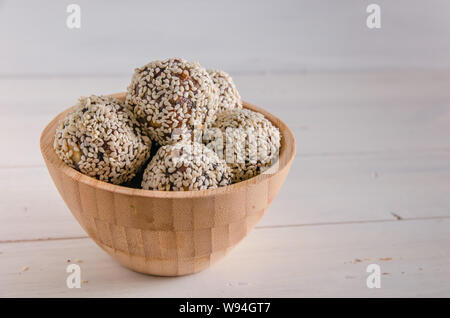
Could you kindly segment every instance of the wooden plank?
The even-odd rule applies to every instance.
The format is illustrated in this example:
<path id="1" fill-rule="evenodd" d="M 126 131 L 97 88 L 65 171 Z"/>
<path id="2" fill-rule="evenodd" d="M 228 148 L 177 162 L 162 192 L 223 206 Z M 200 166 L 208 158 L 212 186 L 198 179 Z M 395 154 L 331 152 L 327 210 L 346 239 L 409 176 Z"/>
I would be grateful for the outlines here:
<path id="1" fill-rule="evenodd" d="M 287 224 L 301 224 L 335 222 L 364 221 L 388 219 L 399 216 L 405 218 L 450 216 L 450 199 L 447 194 L 450 193 L 450 153 L 430 153 L 428 154 L 386 154 L 362 156 L 323 156 L 297 157 L 285 184 L 268 212 L 262 220 L 260 225 Z"/>
<path id="2" fill-rule="evenodd" d="M 450 150 L 449 130 L 450 124 L 450 72 L 438 73 L 424 73 L 326 74 L 308 75 L 235 76 L 235 80 L 244 98 L 268 110 L 286 122 L 296 135 L 299 155 L 337 154 L 348 153 L 362 154 L 387 151 L 396 152 L 413 151 Z M 79 96 L 94 93 L 107 93 L 124 90 L 129 81 L 129 77 L 107 78 L 75 78 L 36 80 L 0 80 L 0 148 L 8 150 L 8 156 L 0 157 L 0 167 L 5 167 L 43 164 L 37 143 L 41 132 L 50 119 L 67 107 L 74 104 Z"/>
<path id="3" fill-rule="evenodd" d="M 294 132 L 297 140 L 297 154 L 316 154 L 367 153 L 389 151 L 422 151 L 438 149 L 450 149 L 449 131 L 450 123 L 450 72 L 396 72 L 380 73 L 326 73 L 279 75 L 268 74 L 260 77 L 244 76 L 235 78 L 236 84 L 242 94 L 284 120 Z"/>
<path id="4" fill-rule="evenodd" d="M 89 239 L 0 244 L 0 297 L 32 296 L 49 297 L 200 297 L 348 297 L 446 297 L 450 296 L 450 256 L 448 252 L 450 220 L 395 221 L 383 223 L 351 224 L 256 229 L 235 249 L 225 259 L 206 271 L 193 275 L 177 278 L 168 278 L 145 276 L 121 267 Z M 79 289 L 67 289 L 66 284 L 68 258 L 72 263 L 81 258 L 81 278 L 88 281 Z M 381 289 L 367 289 L 367 266 L 373 263 L 381 265 Z M 25 265 L 29 269 L 23 272 Z"/>
<path id="5" fill-rule="evenodd" d="M 394 154 L 359 156 L 323 156 L 297 157 L 285 184 L 258 226 L 365 221 L 394 219 L 398 217 L 407 218 L 414 218 L 450 216 L 450 196 L 450 153 L 413 154 L 408 155 Z M 41 239 L 51 237 L 63 237 L 84 236 L 84 232 L 68 210 L 55 188 L 45 167 L 28 167 L 30 168 L 0 169 L 0 189 L 2 196 L 0 203 L 0 240 Z"/>

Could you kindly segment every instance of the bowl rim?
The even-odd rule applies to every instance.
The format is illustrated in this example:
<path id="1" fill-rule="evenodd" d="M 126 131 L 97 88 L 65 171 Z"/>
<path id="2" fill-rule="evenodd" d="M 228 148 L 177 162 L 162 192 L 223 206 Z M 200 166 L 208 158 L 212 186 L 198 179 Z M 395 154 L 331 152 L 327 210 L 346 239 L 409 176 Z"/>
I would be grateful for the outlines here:
<path id="1" fill-rule="evenodd" d="M 71 167 L 62 161 L 56 154 L 53 148 L 53 143 L 56 126 L 65 116 L 77 106 L 77 104 L 61 112 L 48 123 L 42 132 L 40 138 L 40 146 L 41 152 L 47 166 L 50 164 L 64 173 L 68 177 L 86 185 L 103 190 L 120 194 L 142 197 L 153 198 L 169 198 L 173 199 L 180 198 L 193 198 L 218 195 L 234 192 L 243 187 L 258 184 L 269 179 L 285 170 L 289 168 L 295 156 L 296 150 L 296 144 L 294 135 L 288 126 L 276 116 L 261 108 L 243 100 L 243 107 L 261 113 L 279 129 L 282 136 L 282 143 L 280 153 L 278 160 L 280 166 L 276 172 L 269 174 L 260 174 L 244 181 L 229 185 L 212 189 L 183 191 L 168 191 L 139 189 L 108 183 L 86 175 Z M 125 98 L 126 92 L 104 95 L 117 98 L 121 100 Z M 286 145 L 286 137 L 292 141 Z M 50 142 L 46 141 L 50 138 Z"/>

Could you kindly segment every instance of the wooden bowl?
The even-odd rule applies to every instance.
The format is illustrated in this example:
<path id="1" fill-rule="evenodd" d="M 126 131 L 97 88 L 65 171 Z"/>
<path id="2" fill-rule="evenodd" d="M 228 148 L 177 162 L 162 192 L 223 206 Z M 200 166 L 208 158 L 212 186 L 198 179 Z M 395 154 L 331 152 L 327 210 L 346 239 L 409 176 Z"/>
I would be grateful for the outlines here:
<path id="1" fill-rule="evenodd" d="M 194 273 L 205 269 L 225 255 L 232 248 L 245 237 L 260 219 L 277 194 L 287 175 L 295 154 L 295 140 L 292 132 L 281 120 L 264 110 L 244 102 L 244 107 L 261 113 L 280 129 L 282 135 L 278 169 L 271 174 L 262 174 L 245 181 L 221 188 L 196 191 L 154 191 L 124 187 L 103 182 L 85 175 L 70 167 L 58 158 L 53 148 L 53 142 L 57 125 L 75 106 L 61 113 L 49 123 L 42 133 L 40 140 L 41 151 L 50 174 L 60 194 L 76 219 L 91 238 L 104 250 L 123 265 L 138 272 L 163 276 L 176 276 Z M 125 93 L 111 95 L 124 101 Z"/>

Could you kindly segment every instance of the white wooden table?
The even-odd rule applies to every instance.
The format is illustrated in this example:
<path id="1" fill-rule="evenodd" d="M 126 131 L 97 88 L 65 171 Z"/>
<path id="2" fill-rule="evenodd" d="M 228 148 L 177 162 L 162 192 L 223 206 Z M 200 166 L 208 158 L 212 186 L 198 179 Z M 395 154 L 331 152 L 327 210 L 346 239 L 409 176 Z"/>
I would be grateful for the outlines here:
<path id="1" fill-rule="evenodd" d="M 180 278 L 165 278 L 142 275 L 122 267 L 106 254 L 88 238 L 64 204 L 51 181 L 39 152 L 39 136 L 46 123 L 62 110 L 74 103 L 79 95 L 120 92 L 128 85 L 129 77 L 2 78 L 0 82 L 0 286 L 0 296 L 83 297 L 98 296 L 175 297 L 217 297 L 386 296 L 450 296 L 450 72 L 405 72 L 401 73 L 329 74 L 277 74 L 234 76 L 243 98 L 267 109 L 285 121 L 296 134 L 298 152 L 289 176 L 280 193 L 255 230 L 222 261 L 204 272 Z M 81 266 L 83 283 L 81 289 L 69 289 L 66 285 L 68 259 Z M 370 289 L 366 287 L 367 266 L 373 263 L 381 266 L 381 289 Z"/>

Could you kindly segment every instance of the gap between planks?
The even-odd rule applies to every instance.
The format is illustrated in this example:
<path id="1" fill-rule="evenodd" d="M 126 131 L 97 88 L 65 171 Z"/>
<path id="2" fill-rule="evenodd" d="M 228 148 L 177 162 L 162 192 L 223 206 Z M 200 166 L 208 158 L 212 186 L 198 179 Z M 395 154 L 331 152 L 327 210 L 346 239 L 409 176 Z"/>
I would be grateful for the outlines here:
<path id="1" fill-rule="evenodd" d="M 255 226 L 254 230 L 269 229 L 287 228 L 306 227 L 317 226 L 340 225 L 363 224 L 378 223 L 389 223 L 394 222 L 415 221 L 434 220 L 445 219 L 450 219 L 450 216 L 442 216 L 420 217 L 415 217 L 403 218 L 397 214 L 391 213 L 394 217 L 391 219 L 367 220 L 355 221 L 325 222 L 310 223 L 298 224 L 288 224 L 259 226 Z M 53 237 L 30 239 L 6 240 L 0 240 L 0 244 L 19 243 L 39 242 L 52 241 L 69 240 L 86 239 L 90 237 L 87 234 L 82 236 L 57 237 Z"/>

